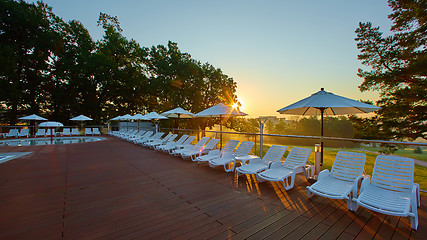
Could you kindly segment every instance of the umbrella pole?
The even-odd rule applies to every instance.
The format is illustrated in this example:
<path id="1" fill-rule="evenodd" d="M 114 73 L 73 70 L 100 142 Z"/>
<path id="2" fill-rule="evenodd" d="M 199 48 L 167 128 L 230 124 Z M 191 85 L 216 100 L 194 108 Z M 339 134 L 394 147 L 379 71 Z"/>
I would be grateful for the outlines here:
<path id="1" fill-rule="evenodd" d="M 321 140 L 320 138 L 321 142 L 321 152 L 320 167 L 320 171 L 322 171 L 323 167 L 323 145 L 324 147 L 323 138 L 323 134 L 324 136 L 323 129 L 323 119 L 325 108 L 322 108 L 320 109 L 321 113 Z"/>
<path id="2" fill-rule="evenodd" d="M 220 115 L 220 148 L 222 151 L 222 115 Z"/>
<path id="3" fill-rule="evenodd" d="M 50 128 L 51 144 L 52 146 L 53 143 L 53 135 L 52 128 Z"/>

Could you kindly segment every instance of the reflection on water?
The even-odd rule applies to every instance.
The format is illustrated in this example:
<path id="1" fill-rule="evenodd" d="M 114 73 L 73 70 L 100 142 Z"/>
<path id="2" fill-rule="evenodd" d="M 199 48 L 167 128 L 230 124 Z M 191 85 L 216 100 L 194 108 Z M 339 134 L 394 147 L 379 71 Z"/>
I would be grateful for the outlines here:
<path id="1" fill-rule="evenodd" d="M 8 140 L 0 141 L 0 146 L 32 146 L 45 145 L 49 145 L 54 144 L 52 145 L 64 144 L 83 143 L 96 141 L 105 140 L 105 138 L 99 137 L 62 137 L 58 138 L 53 138 L 52 142 L 50 138 L 34 138 L 26 139 Z"/>

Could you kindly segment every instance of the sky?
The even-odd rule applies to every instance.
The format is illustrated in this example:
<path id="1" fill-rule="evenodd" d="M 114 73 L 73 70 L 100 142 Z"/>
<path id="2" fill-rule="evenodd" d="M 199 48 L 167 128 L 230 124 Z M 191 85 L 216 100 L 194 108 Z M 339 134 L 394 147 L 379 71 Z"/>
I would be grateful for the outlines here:
<path id="1" fill-rule="evenodd" d="M 323 87 L 326 91 L 350 98 L 374 101 L 378 99 L 378 92 L 360 92 L 358 87 L 364 80 L 356 76 L 358 68 L 364 68 L 357 59 L 359 52 L 356 46 L 355 33 L 359 22 L 372 22 L 373 26 L 380 26 L 380 31 L 388 35 L 392 23 L 387 17 L 391 12 L 386 0 L 266 0 L 262 1 L 248 0 L 106 0 L 80 0 L 66 1 L 43 0 L 53 8 L 53 12 L 66 21 L 74 19 L 80 21 L 89 31 L 95 41 L 103 37 L 103 29 L 96 24 L 100 11 L 118 17 L 124 36 L 137 41 L 141 46 L 166 45 L 168 41 L 176 42 L 181 51 L 189 53 L 193 58 L 204 63 L 208 62 L 233 79 L 237 84 L 237 95 L 242 104 L 241 110 L 247 113 L 248 117 L 269 116 L 285 117 L 276 111 L 318 91 Z"/>

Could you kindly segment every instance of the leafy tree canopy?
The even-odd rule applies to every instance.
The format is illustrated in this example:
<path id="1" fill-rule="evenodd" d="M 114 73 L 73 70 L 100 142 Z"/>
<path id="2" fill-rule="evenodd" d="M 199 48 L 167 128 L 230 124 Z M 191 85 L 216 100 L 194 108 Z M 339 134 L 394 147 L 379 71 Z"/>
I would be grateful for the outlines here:
<path id="1" fill-rule="evenodd" d="M 377 116 L 365 121 L 377 126 L 378 135 L 388 139 L 408 139 L 412 140 L 421 137 L 427 140 L 427 51 L 426 47 L 427 33 L 427 0 L 389 0 L 389 5 L 394 12 L 388 16 L 393 22 L 391 30 L 394 34 L 385 38 L 378 27 L 373 27 L 371 23 L 360 23 L 356 33 L 357 46 L 360 51 L 358 59 L 371 70 L 358 69 L 358 76 L 365 80 L 359 87 L 361 91 L 377 90 L 380 94 L 380 100 L 376 103 L 382 107 Z M 365 138 L 370 137 L 372 128 L 367 128 L 365 133 L 361 127 L 358 132 Z M 364 122 L 355 118 L 356 122 Z"/>

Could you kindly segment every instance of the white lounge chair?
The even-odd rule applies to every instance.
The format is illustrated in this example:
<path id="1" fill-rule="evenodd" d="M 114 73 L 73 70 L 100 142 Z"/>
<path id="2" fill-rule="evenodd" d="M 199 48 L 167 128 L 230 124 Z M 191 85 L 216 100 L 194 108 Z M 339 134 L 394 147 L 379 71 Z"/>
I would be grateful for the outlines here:
<path id="1" fill-rule="evenodd" d="M 159 151 L 163 151 L 167 152 L 169 148 L 172 148 L 179 144 L 182 144 L 188 137 L 188 135 L 182 135 L 177 141 L 173 142 L 168 142 L 162 145 L 159 145 L 154 148 Z"/>
<path id="2" fill-rule="evenodd" d="M 163 145 L 161 144 L 166 143 L 174 140 L 177 136 L 177 134 L 171 134 L 171 133 L 169 134 L 162 139 L 152 141 L 146 144 L 145 146 L 150 148 L 154 148 L 159 145 Z"/>
<path id="3" fill-rule="evenodd" d="M 55 129 L 50 129 L 50 128 L 46 130 L 45 137 L 50 137 L 51 135 L 55 136 L 56 132 L 55 134 Z M 51 133 L 52 131 L 52 135 Z"/>
<path id="4" fill-rule="evenodd" d="M 164 134 L 163 132 L 159 132 L 152 135 L 152 136 L 141 139 L 137 142 L 138 144 L 142 145 L 147 142 L 149 142 L 160 139 Z"/>
<path id="5" fill-rule="evenodd" d="M 80 135 L 79 130 L 77 128 L 73 128 L 72 130 L 71 128 L 71 135 L 75 136 L 76 134 L 77 136 Z"/>
<path id="6" fill-rule="evenodd" d="M 4 136 L 9 137 L 18 137 L 19 131 L 19 129 L 10 129 L 9 132 Z"/>
<path id="7" fill-rule="evenodd" d="M 99 128 L 93 128 L 92 131 L 93 135 L 101 135 L 101 131 L 100 133 Z"/>
<path id="8" fill-rule="evenodd" d="M 196 157 L 195 160 L 196 161 L 200 162 L 198 163 L 208 162 L 214 159 L 219 158 L 224 155 L 231 155 L 236 147 L 239 143 L 239 141 L 237 140 L 229 140 L 223 148 L 222 150 L 213 150 L 208 153 L 208 154 Z"/>
<path id="9" fill-rule="evenodd" d="M 170 153 L 168 154 L 172 154 L 172 152 L 176 149 L 185 148 L 183 147 L 190 146 L 194 146 L 190 144 L 192 143 L 190 142 L 194 142 L 192 141 L 197 137 L 195 136 L 190 136 L 181 144 L 176 144 L 173 146 L 167 147 L 169 148 L 164 148 L 164 151 Z"/>
<path id="10" fill-rule="evenodd" d="M 44 137 L 46 133 L 45 129 L 41 128 L 39 128 L 36 133 L 35 135 L 36 137 L 40 137 L 43 136 Z"/>
<path id="11" fill-rule="evenodd" d="M 247 174 L 256 174 L 267 169 L 270 164 L 274 162 L 278 162 L 281 163 L 281 159 L 288 148 L 286 146 L 272 145 L 262 159 L 260 158 L 254 158 L 249 160 L 248 164 L 244 165 L 241 166 L 236 168 L 238 175 Z"/>
<path id="12" fill-rule="evenodd" d="M 172 133 L 168 133 L 167 135 L 162 138 L 160 137 L 164 135 L 163 134 L 159 137 L 153 138 L 155 139 L 151 139 L 148 141 L 146 141 L 142 143 L 142 146 L 149 147 L 149 144 L 154 143 L 163 142 L 161 141 L 166 141 L 173 135 Z"/>
<path id="13" fill-rule="evenodd" d="M 343 199 L 347 200 L 347 205 L 349 210 L 353 211 L 357 211 L 357 205 L 352 199 L 357 196 L 358 186 L 363 177 L 363 173 L 366 157 L 365 153 L 349 152 L 341 151 L 338 152 L 331 170 L 330 173 L 327 169 L 320 172 L 318 178 L 317 182 L 312 185 L 307 187 L 307 195 L 309 198 L 316 194 L 323 197 L 335 199 Z"/>
<path id="14" fill-rule="evenodd" d="M 259 182 L 265 181 L 269 181 L 282 182 L 283 186 L 286 190 L 293 188 L 295 181 L 295 174 L 303 172 L 307 178 L 307 175 L 305 166 L 312 151 L 312 149 L 307 148 L 293 147 L 286 158 L 283 164 L 280 162 L 275 162 L 271 163 L 267 170 L 264 171 L 257 174 L 257 178 Z"/>
<path id="15" fill-rule="evenodd" d="M 131 140 L 130 141 L 136 144 L 137 144 L 141 141 L 143 141 L 143 140 L 148 138 L 154 135 L 153 132 L 154 131 L 148 131 L 144 133 L 141 136 L 137 137 L 136 137 Z"/>
<path id="16" fill-rule="evenodd" d="M 88 135 L 93 135 L 92 130 L 91 128 L 85 128 L 85 133 L 86 137 Z"/>
<path id="17" fill-rule="evenodd" d="M 64 128 L 62 134 L 60 135 L 65 136 L 71 136 L 71 133 L 70 128 Z"/>
<path id="18" fill-rule="evenodd" d="M 132 142 L 133 140 L 138 138 L 142 136 L 147 132 L 143 130 L 135 130 L 130 133 L 122 136 L 121 138 L 127 141 L 131 141 Z"/>
<path id="19" fill-rule="evenodd" d="M 29 135 L 29 129 L 28 128 L 26 129 L 21 129 L 18 135 L 18 137 L 27 137 L 28 139 Z"/>
<path id="20" fill-rule="evenodd" d="M 196 157 L 200 156 L 204 153 L 207 153 L 214 149 L 218 143 L 219 143 L 220 139 L 215 139 L 213 138 L 204 146 L 200 149 L 191 149 L 185 152 L 182 152 L 181 154 L 182 158 L 191 158 L 192 161 L 196 161 Z"/>
<path id="21" fill-rule="evenodd" d="M 353 199 L 356 204 L 374 211 L 384 214 L 396 216 L 407 217 L 409 216 L 412 229 L 417 230 L 418 224 L 418 208 L 420 204 L 419 185 L 413 182 L 414 180 L 414 160 L 410 158 L 392 156 L 378 155 L 376 160 L 371 180 L 368 176 L 365 178 L 362 183 L 359 197 Z"/>
<path id="22" fill-rule="evenodd" d="M 247 156 L 251 150 L 255 143 L 254 142 L 246 141 L 242 141 L 234 153 L 235 154 L 225 154 L 220 157 L 221 158 L 214 159 L 210 161 L 209 162 L 210 167 L 214 168 L 215 167 L 223 166 L 225 171 L 228 172 L 233 172 L 236 167 L 236 157 L 240 157 Z"/>
<path id="23" fill-rule="evenodd" d="M 201 151 L 206 143 L 209 141 L 209 137 L 203 137 L 194 145 L 188 145 L 182 148 L 174 150 L 172 153 L 172 155 L 176 156 L 180 156 L 183 153 L 185 153 L 189 151 Z"/>

